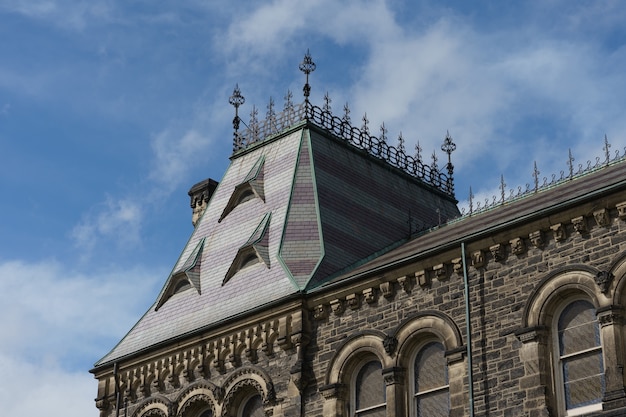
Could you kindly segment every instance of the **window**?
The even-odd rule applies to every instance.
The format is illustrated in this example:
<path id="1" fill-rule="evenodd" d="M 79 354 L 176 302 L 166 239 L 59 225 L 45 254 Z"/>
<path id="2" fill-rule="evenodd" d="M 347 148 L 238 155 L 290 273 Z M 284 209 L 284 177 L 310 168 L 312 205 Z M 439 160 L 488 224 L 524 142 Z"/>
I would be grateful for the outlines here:
<path id="1" fill-rule="evenodd" d="M 386 389 L 382 373 L 382 367 L 380 362 L 376 360 L 371 360 L 364 363 L 359 369 L 354 383 L 353 398 L 354 409 L 352 415 L 356 417 L 382 417 L 386 416 Z"/>
<path id="2" fill-rule="evenodd" d="M 262 399 L 260 395 L 256 394 L 247 399 L 244 403 L 240 417 L 265 417 L 265 413 L 263 407 Z"/>
<path id="3" fill-rule="evenodd" d="M 412 370 L 413 390 L 412 408 L 414 416 L 423 417 L 429 417 L 448 416 L 450 411 L 449 394 L 448 369 L 444 346 L 441 343 L 433 341 L 427 343 L 421 347 L 414 359 Z"/>
<path id="4" fill-rule="evenodd" d="M 555 334 L 555 354 L 558 359 L 558 368 L 556 374 L 558 380 L 559 394 L 562 409 L 566 411 L 564 415 L 576 415 L 603 408 L 601 404 L 605 386 L 603 356 L 599 327 L 594 306 L 587 300 L 579 299 L 568 303 L 559 311 Z"/>

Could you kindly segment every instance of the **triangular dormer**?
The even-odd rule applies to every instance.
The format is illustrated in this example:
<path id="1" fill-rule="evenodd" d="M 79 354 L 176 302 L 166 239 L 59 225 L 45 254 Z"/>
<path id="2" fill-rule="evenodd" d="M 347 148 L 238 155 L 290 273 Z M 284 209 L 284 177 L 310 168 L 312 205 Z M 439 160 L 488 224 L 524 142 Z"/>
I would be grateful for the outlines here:
<path id="1" fill-rule="evenodd" d="M 166 284 L 157 301 L 155 310 L 158 310 L 172 295 L 185 290 L 191 287 L 195 289 L 201 295 L 200 275 L 202 252 L 205 240 L 203 237 L 182 266 L 177 270 L 171 274 Z"/>
<path id="2" fill-rule="evenodd" d="M 255 264 L 260 263 L 264 264 L 269 270 L 270 266 L 270 260 L 268 248 L 269 242 L 267 231 L 269 228 L 271 213 L 266 213 L 261 221 L 245 244 L 239 249 L 234 259 L 223 280 L 222 285 L 226 284 L 230 279 L 233 276 L 240 270 Z"/>
<path id="3" fill-rule="evenodd" d="M 231 196 L 218 221 L 221 222 L 234 208 L 243 203 L 254 198 L 258 198 L 264 202 L 265 202 L 264 182 L 264 165 L 265 159 L 262 155 L 254 165 L 241 183 L 236 186 Z"/>

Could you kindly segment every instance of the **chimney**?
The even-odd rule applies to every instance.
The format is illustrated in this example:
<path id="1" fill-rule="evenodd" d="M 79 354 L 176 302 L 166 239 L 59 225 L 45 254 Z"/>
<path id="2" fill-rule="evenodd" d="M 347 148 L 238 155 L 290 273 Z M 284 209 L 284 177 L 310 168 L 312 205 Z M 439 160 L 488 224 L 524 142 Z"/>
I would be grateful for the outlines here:
<path id="1" fill-rule="evenodd" d="M 191 199 L 190 204 L 192 211 L 192 225 L 195 227 L 199 219 L 204 212 L 212 195 L 219 183 L 209 177 L 208 179 L 199 182 L 192 186 L 188 193 Z"/>

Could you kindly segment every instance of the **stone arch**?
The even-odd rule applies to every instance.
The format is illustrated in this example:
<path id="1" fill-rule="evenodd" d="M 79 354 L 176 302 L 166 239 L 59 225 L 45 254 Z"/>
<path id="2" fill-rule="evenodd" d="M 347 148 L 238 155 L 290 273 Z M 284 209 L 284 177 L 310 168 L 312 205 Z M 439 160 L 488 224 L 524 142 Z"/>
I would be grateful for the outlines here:
<path id="1" fill-rule="evenodd" d="M 460 331 L 452 319 L 442 313 L 435 311 L 424 311 L 404 321 L 395 331 L 394 335 L 398 342 L 397 354 L 395 358 L 396 363 L 393 366 L 406 367 L 410 359 L 409 353 L 413 351 L 416 346 L 426 338 L 435 338 L 439 340 L 447 351 L 457 350 L 463 346 L 463 341 Z"/>
<path id="2" fill-rule="evenodd" d="M 555 308 L 560 301 L 574 294 L 581 294 L 588 298 L 598 309 L 610 306 L 612 301 L 609 297 L 602 293 L 595 280 L 598 270 L 585 265 L 573 265 L 564 268 L 560 268 L 546 275 L 530 295 L 524 308 L 522 328 L 544 327 L 551 323 Z"/>
<path id="3" fill-rule="evenodd" d="M 176 401 L 177 407 L 177 417 L 184 417 L 197 414 L 208 406 L 211 410 L 213 416 L 216 416 L 216 404 L 220 401 L 222 396 L 220 388 L 210 383 L 202 381 L 191 385 L 181 393 Z"/>
<path id="4" fill-rule="evenodd" d="M 132 415 L 132 417 L 169 417 L 171 413 L 172 404 L 167 398 L 163 397 L 152 397 L 140 403 L 135 411 Z"/>
<path id="5" fill-rule="evenodd" d="M 232 373 L 223 384 L 225 395 L 222 410 L 222 416 L 236 415 L 233 414 L 241 401 L 252 392 L 258 393 L 261 397 L 264 404 L 269 406 L 275 402 L 275 396 L 274 385 L 269 376 L 261 369 L 254 367 L 244 367 Z"/>
<path id="6" fill-rule="evenodd" d="M 364 331 L 358 333 L 344 342 L 332 359 L 329 364 L 326 379 L 326 385 L 332 384 L 343 383 L 347 376 L 351 374 L 354 368 L 361 360 L 364 355 L 371 355 L 377 357 L 384 369 L 393 365 L 392 361 L 386 353 L 383 342 L 385 338 L 385 333 L 378 331 Z"/>
<path id="7" fill-rule="evenodd" d="M 613 305 L 626 305 L 626 252 L 624 252 L 614 260 L 609 269 L 609 272 L 613 274 L 614 278 L 608 288 L 608 293 L 613 295 Z"/>

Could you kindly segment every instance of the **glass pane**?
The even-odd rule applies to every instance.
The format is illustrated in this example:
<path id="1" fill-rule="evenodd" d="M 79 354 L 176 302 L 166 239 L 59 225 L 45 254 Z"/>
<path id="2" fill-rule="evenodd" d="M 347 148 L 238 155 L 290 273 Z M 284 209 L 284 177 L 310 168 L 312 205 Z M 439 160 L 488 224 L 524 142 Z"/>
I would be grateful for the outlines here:
<path id="1" fill-rule="evenodd" d="M 596 375 L 602 374 L 603 370 L 602 356 L 600 351 L 594 351 L 587 354 L 571 357 L 563 361 L 563 376 L 566 381 L 574 381 Z"/>
<path id="2" fill-rule="evenodd" d="M 446 388 L 445 390 L 439 391 L 416 397 L 416 408 L 418 417 L 440 417 L 438 416 L 447 417 L 449 414 L 449 398 L 448 391 Z"/>
<path id="3" fill-rule="evenodd" d="M 382 374 L 382 365 L 377 361 L 373 361 L 364 365 L 360 370 L 357 377 L 356 386 L 356 409 L 359 410 L 377 405 L 384 404 L 385 402 L 385 386 Z"/>
<path id="4" fill-rule="evenodd" d="M 212 411 L 210 409 L 205 411 L 199 416 L 202 417 L 213 417 Z"/>
<path id="5" fill-rule="evenodd" d="M 565 388 L 566 408 L 570 409 L 587 405 L 600 403 L 602 399 L 603 385 L 603 375 L 596 375 L 583 379 L 566 383 Z"/>
<path id="6" fill-rule="evenodd" d="M 570 354 L 601 345 L 600 342 L 599 328 L 597 324 L 595 309 L 592 304 L 587 301 L 582 300 L 578 300 L 567 306 L 559 318 L 558 328 L 559 334 L 559 346 L 561 356 Z"/>
<path id="7" fill-rule="evenodd" d="M 260 395 L 255 395 L 246 402 L 243 412 L 243 417 L 265 417 L 265 415 L 262 404 L 262 399 Z"/>
<path id="8" fill-rule="evenodd" d="M 414 370 L 415 378 L 415 391 L 416 393 L 441 387 L 448 384 L 447 363 L 443 353 L 445 353 L 443 345 L 437 342 L 433 342 L 425 346 L 419 353 L 415 361 L 415 366 Z"/>
<path id="9" fill-rule="evenodd" d="M 358 417 L 386 417 L 386 410 L 385 406 L 380 407 L 362 412 L 357 412 L 356 415 Z"/>

